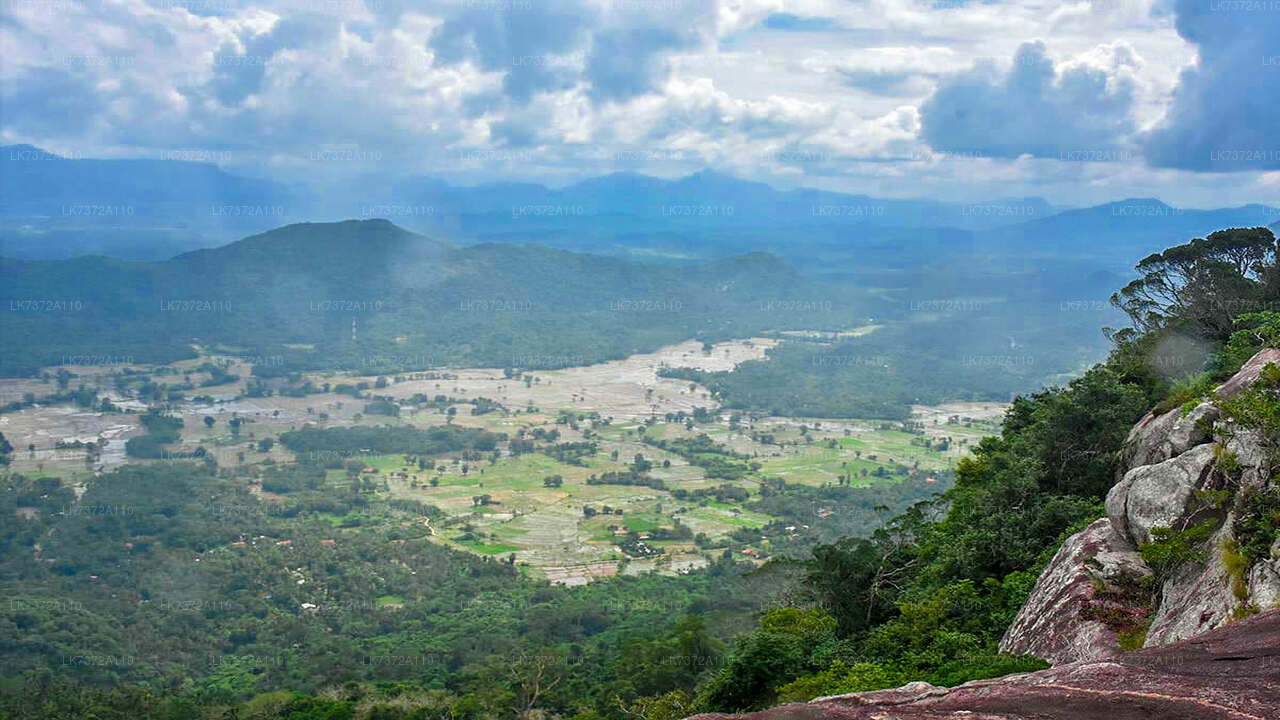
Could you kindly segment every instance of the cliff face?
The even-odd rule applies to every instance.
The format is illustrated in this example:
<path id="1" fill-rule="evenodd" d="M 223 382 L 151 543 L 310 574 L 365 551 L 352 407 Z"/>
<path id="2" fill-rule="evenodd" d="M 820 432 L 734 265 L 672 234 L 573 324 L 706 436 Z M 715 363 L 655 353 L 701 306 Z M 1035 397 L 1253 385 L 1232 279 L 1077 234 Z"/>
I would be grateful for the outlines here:
<path id="1" fill-rule="evenodd" d="M 1000 643 L 1002 651 L 1036 655 L 1056 664 L 1114 657 L 1125 643 L 1153 647 L 1180 641 L 1219 627 L 1250 612 L 1272 608 L 1280 595 L 1280 547 L 1273 547 L 1270 557 L 1243 570 L 1226 556 L 1233 541 L 1234 500 L 1238 494 L 1271 487 L 1272 461 L 1256 435 L 1232 426 L 1217 404 L 1252 384 L 1268 362 L 1280 362 L 1280 350 L 1270 349 L 1258 353 L 1234 376 L 1215 391 L 1215 397 L 1185 413 L 1181 408 L 1147 416 L 1132 429 L 1123 452 L 1117 482 L 1107 497 L 1107 516 L 1066 541 L 1038 581 L 1029 599 Z M 1202 545 L 1201 558 L 1168 569 L 1152 588 L 1153 573 L 1136 550 L 1142 543 L 1150 542 L 1157 528 L 1185 529 L 1205 520 L 1216 520 L 1217 528 Z M 1231 456 L 1235 467 L 1224 473 L 1221 458 Z M 1206 503 L 1207 491 L 1217 493 L 1216 503 Z M 1150 614 L 1150 626 L 1141 634 Z"/>
<path id="2" fill-rule="evenodd" d="M 1280 610 L 1274 610 L 1234 623 L 1191 640 L 1124 654 L 1105 660 L 1088 660 L 1056 666 L 1047 670 L 970 683 L 953 688 L 941 688 L 918 682 L 896 689 L 823 698 L 741 716 L 746 720 L 1005 720 L 1268 720 L 1280 716 Z M 726 715 L 700 715 L 690 720 L 723 720 Z"/>

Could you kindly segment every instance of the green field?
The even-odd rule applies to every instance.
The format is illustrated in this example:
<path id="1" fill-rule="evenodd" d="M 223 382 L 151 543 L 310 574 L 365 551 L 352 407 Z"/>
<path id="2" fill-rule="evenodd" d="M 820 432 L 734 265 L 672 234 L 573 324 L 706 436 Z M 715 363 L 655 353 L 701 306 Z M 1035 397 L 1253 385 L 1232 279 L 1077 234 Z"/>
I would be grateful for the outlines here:
<path id="1" fill-rule="evenodd" d="M 418 378 L 389 378 L 380 391 L 372 387 L 374 379 L 333 372 L 312 373 L 305 378 L 316 388 L 365 381 L 366 396 L 321 392 L 299 396 L 247 394 L 250 369 L 233 361 L 226 367 L 242 379 L 216 388 L 226 400 L 181 403 L 181 452 L 201 447 L 268 501 L 283 502 L 289 498 L 261 490 L 262 467 L 299 460 L 280 442 L 264 451 L 257 443 L 306 426 L 413 426 L 425 429 L 449 424 L 501 434 L 496 450 L 479 453 L 446 452 L 424 458 L 403 454 L 343 454 L 324 471 L 323 494 L 370 493 L 386 501 L 412 501 L 439 511 L 415 531 L 444 544 L 486 556 L 509 556 L 534 570 L 622 559 L 639 535 L 667 554 L 632 556 L 627 572 L 640 572 L 676 562 L 696 564 L 743 541 L 742 531 L 761 528 L 784 519 L 742 507 L 760 498 L 763 485 L 777 481 L 815 488 L 895 484 L 912 474 L 946 472 L 980 438 L 997 431 L 999 410 L 983 404 L 918 409 L 912 422 L 800 419 L 705 410 L 714 403 L 701 386 L 656 376 L 653 365 L 676 358 L 694 362 L 732 351 L 742 359 L 761 356 L 767 341 L 725 343 L 707 355 L 694 344 L 671 347 L 661 356 L 634 356 L 618 363 L 542 372 L 523 383 L 494 370 L 472 369 Z M 112 426 L 127 437 L 139 433 L 137 415 L 102 415 L 94 424 L 63 409 L 34 408 L 5 416 L 18 433 L 54 426 L 65 436 Z M 35 454 L 13 453 L 15 469 L 89 478 L 81 452 L 41 450 Z M 375 512 L 351 511 L 341 514 L 321 510 L 313 515 L 336 530 L 387 522 Z M 592 477 L 627 474 L 639 455 L 647 467 L 648 484 L 590 483 Z M 196 365 L 212 357 L 151 370 L 159 376 L 202 380 Z M 365 414 L 370 399 L 377 391 L 396 398 L 398 416 Z M 594 444 L 594 449 L 554 457 L 556 444 Z M 478 398 L 485 398 L 493 410 L 474 415 Z M 447 398 L 447 402 L 416 402 L 410 398 Z M 242 423 L 233 433 L 231 418 Z"/>

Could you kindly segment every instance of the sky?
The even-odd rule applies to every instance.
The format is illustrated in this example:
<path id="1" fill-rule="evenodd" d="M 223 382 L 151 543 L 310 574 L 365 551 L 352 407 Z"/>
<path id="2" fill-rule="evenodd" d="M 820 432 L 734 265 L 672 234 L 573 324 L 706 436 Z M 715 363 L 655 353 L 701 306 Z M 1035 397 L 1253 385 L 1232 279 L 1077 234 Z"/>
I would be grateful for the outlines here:
<path id="1" fill-rule="evenodd" d="M 985 2 L 970 0 L 172 0 L 0 0 L 0 139 L 75 157 L 151 157 L 212 161 L 232 171 L 296 182 L 334 181 L 368 175 L 437 177 L 456 183 L 531 181 L 555 186 L 620 170 L 674 178 L 706 168 L 783 187 L 806 186 L 883 196 L 973 200 L 1037 195 L 1063 205 L 1085 205 L 1128 197 L 1156 197 L 1187 208 L 1280 202 L 1280 0 L 1098 0 L 1079 2 Z"/>

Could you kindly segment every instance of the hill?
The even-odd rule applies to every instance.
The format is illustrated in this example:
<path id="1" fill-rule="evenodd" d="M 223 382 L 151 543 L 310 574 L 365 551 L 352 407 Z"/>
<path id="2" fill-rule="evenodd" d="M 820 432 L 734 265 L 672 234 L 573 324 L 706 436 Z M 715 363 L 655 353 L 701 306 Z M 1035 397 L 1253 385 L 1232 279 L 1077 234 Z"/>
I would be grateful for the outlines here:
<path id="1" fill-rule="evenodd" d="M 693 337 L 742 336 L 780 322 L 768 301 L 823 296 L 830 304 L 829 314 L 853 310 L 853 293 L 804 280 L 771 255 L 757 254 L 680 267 L 654 267 L 620 259 L 531 246 L 487 244 L 461 248 L 411 233 L 385 220 L 290 225 L 218 248 L 187 253 L 163 262 L 127 262 L 97 256 L 55 261 L 0 259 L 0 300 L 8 306 L 0 328 L 13 351 L 5 354 L 0 372 L 19 375 L 70 357 L 114 357 L 154 363 L 189 356 L 195 344 L 262 359 L 263 371 L 281 372 L 308 367 L 358 367 L 370 372 L 452 363 L 488 366 L 557 367 L 610 359 Z"/>

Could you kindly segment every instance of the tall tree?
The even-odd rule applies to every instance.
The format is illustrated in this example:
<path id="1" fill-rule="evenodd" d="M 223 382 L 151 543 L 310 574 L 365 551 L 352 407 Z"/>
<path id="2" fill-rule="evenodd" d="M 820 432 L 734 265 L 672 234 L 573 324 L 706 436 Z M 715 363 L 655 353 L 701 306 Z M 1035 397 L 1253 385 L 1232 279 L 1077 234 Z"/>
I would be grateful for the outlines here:
<path id="1" fill-rule="evenodd" d="M 1236 315 L 1258 309 L 1265 297 L 1266 283 L 1276 272 L 1276 240 L 1271 230 L 1263 227 L 1222 230 L 1146 257 L 1135 266 L 1141 275 L 1112 296 L 1111 303 L 1127 314 L 1135 327 L 1144 332 L 1156 331 L 1181 322 L 1189 323 L 1199 334 L 1212 339 L 1225 339 L 1232 330 L 1232 323 Z"/>

